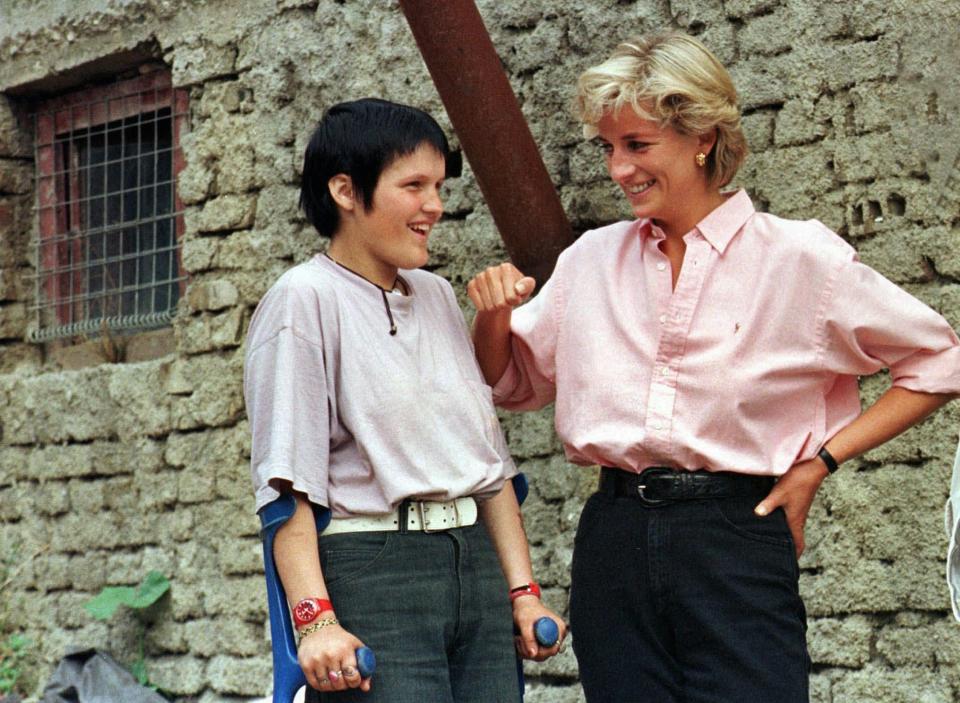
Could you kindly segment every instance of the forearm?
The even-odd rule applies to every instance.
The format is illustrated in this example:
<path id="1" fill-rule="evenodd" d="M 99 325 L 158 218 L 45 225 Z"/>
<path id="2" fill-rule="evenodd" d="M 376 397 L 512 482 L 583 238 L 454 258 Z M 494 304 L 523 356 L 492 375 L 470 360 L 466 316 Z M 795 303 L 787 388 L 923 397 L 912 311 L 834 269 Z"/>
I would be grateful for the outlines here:
<path id="1" fill-rule="evenodd" d="M 950 395 L 922 393 L 892 386 L 874 404 L 827 442 L 825 448 L 840 464 L 882 444 L 913 426 L 954 397 Z M 828 474 L 827 465 L 819 456 L 809 460 L 800 462 L 791 467 L 779 480 L 771 492 L 754 510 L 760 515 L 767 515 L 778 507 L 783 507 L 795 544 L 798 558 L 804 549 L 804 527 L 810 507 L 821 483 Z"/>
<path id="2" fill-rule="evenodd" d="M 509 308 L 504 310 L 498 310 L 494 312 L 478 312 L 474 321 L 472 333 L 476 356 L 482 373 L 487 383 L 492 386 L 503 376 L 509 364 L 511 357 L 510 324 L 512 312 Z"/>
<path id="3" fill-rule="evenodd" d="M 362 679 L 357 664 L 356 649 L 364 645 L 362 641 L 346 630 L 328 612 L 323 622 L 317 619 L 300 630 L 297 659 L 311 688 L 332 691 L 359 688 L 364 691 L 370 690 L 370 679 Z M 274 544 L 274 555 L 277 569 L 291 608 L 305 598 L 329 599 L 320 564 L 315 518 L 309 502 L 300 494 L 294 493 L 296 508 L 292 517 L 278 530 Z"/>
<path id="4" fill-rule="evenodd" d="M 292 517 L 278 530 L 274 544 L 274 556 L 277 569 L 289 603 L 291 607 L 304 598 L 329 599 L 319 560 L 318 541 L 313 511 L 309 503 L 302 495 L 295 493 L 296 509 Z"/>
<path id="5" fill-rule="evenodd" d="M 913 391 L 899 387 L 891 387 L 872 405 L 857 418 L 829 440 L 825 446 L 839 463 L 852 459 L 890 440 L 918 423 L 955 397 L 948 394 L 932 394 Z"/>
<path id="6" fill-rule="evenodd" d="M 506 481 L 502 490 L 494 497 L 479 504 L 480 515 L 486 526 L 509 587 L 512 588 L 533 582 L 533 576 L 528 544 L 524 529 L 519 505 L 511 481 Z"/>

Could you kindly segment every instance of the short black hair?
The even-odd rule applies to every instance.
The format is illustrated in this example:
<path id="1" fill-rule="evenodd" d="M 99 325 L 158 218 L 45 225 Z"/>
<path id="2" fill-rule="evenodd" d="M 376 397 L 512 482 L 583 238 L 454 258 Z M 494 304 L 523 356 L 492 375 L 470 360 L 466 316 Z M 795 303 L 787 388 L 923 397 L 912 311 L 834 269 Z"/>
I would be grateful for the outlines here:
<path id="1" fill-rule="evenodd" d="M 452 166 L 459 172 L 459 153 L 452 159 L 447 139 L 437 122 L 426 112 L 413 107 L 375 98 L 366 98 L 334 105 L 326 111 L 312 135 L 305 151 L 300 194 L 300 205 L 307 219 L 323 237 L 332 237 L 340 225 L 340 212 L 329 191 L 328 181 L 338 173 L 350 176 L 355 194 L 362 202 L 367 212 L 372 206 L 374 192 L 382 172 L 397 158 L 411 154 L 423 145 L 430 145 L 444 157 L 448 176 L 460 175 L 451 171 Z"/>

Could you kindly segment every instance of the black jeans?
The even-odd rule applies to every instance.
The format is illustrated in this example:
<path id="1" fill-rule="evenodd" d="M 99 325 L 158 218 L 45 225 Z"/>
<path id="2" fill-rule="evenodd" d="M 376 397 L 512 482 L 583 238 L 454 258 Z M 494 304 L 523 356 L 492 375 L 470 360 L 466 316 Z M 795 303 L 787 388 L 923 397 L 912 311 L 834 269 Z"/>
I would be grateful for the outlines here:
<path id="1" fill-rule="evenodd" d="M 483 522 L 474 525 L 435 533 L 364 532 L 320 535 L 320 557 L 326 584 L 340 623 L 373 650 L 377 661 L 371 691 L 365 694 L 357 689 L 329 693 L 308 692 L 306 703 L 518 703 L 520 699 L 507 583 Z"/>
<path id="2" fill-rule="evenodd" d="M 574 549 L 570 613 L 573 644 L 586 697 L 590 703 L 807 703 L 810 662 L 806 646 L 806 614 L 798 589 L 798 568 L 793 544 L 782 509 L 763 519 L 752 514 L 758 498 L 728 498 L 678 502 L 652 509 L 631 498 L 598 493 L 590 497 L 580 518 Z"/>

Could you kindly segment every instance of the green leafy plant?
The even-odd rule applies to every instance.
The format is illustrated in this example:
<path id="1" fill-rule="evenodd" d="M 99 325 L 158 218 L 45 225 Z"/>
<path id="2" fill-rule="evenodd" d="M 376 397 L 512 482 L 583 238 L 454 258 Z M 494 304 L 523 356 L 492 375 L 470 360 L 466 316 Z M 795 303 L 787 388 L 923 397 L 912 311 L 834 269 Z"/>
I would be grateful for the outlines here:
<path id="1" fill-rule="evenodd" d="M 170 588 L 170 582 L 161 572 L 150 571 L 138 586 L 104 587 L 99 594 L 85 604 L 84 607 L 93 618 L 105 621 L 110 619 L 121 606 L 126 606 L 136 611 L 148 608 L 158 601 Z M 150 682 L 146 664 L 144 640 L 146 629 L 145 623 L 140 619 L 138 657 L 130 666 L 130 670 L 139 683 L 157 690 L 156 686 Z"/>
<path id="2" fill-rule="evenodd" d="M 98 595 L 86 603 L 84 607 L 94 618 L 105 621 L 111 618 L 119 607 L 124 605 L 133 609 L 143 609 L 152 605 L 160 599 L 170 588 L 170 582 L 161 572 L 151 571 L 145 577 L 139 586 L 104 587 Z"/>
<path id="3" fill-rule="evenodd" d="M 0 694 L 6 694 L 14 692 L 23 672 L 22 665 L 26 657 L 30 642 L 23 634 L 13 633 L 0 643 Z"/>

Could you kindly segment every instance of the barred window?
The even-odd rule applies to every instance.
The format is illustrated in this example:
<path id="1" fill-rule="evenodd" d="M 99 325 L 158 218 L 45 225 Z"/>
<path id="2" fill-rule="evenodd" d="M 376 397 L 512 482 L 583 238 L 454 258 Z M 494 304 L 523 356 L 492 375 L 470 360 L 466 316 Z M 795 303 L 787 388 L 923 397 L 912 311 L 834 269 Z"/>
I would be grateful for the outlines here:
<path id="1" fill-rule="evenodd" d="M 169 71 L 157 71 L 137 78 L 85 89 L 43 101 L 34 114 L 37 175 L 38 234 L 36 240 L 35 320 L 29 335 L 33 341 L 97 334 L 105 330 L 138 330 L 165 326 L 172 320 L 184 283 L 180 262 L 180 241 L 183 230 L 182 206 L 176 192 L 176 178 L 184 163 L 179 143 L 186 126 L 187 92 L 172 88 Z"/>

